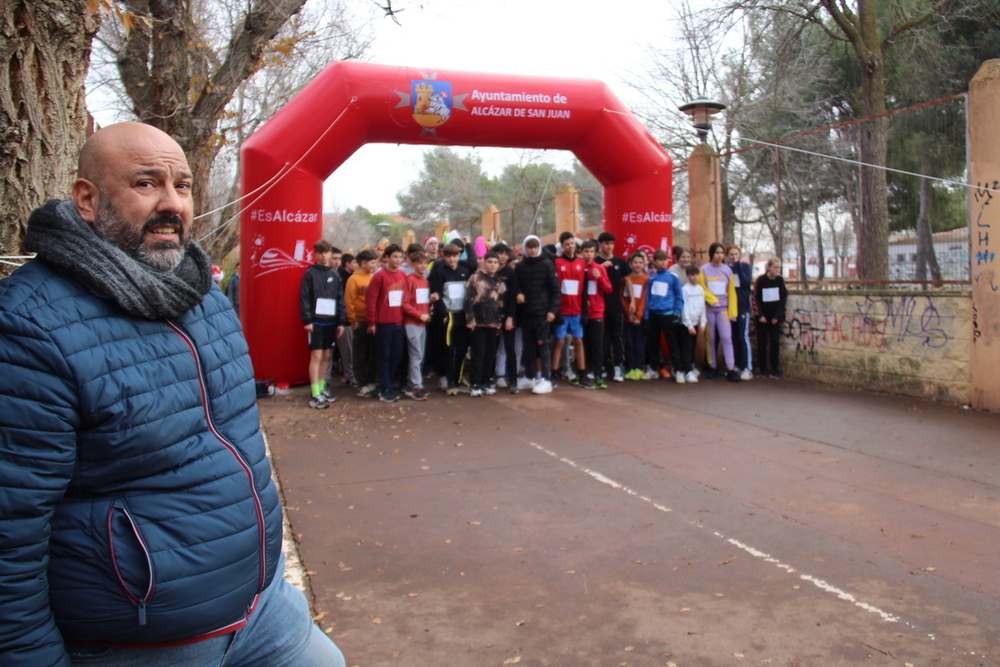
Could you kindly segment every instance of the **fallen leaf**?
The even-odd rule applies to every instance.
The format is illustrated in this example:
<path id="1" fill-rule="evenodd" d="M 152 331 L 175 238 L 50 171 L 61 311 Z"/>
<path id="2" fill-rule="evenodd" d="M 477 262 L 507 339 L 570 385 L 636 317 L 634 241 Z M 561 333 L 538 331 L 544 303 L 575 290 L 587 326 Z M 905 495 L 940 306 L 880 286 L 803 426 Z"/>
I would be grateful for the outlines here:
<path id="1" fill-rule="evenodd" d="M 507 665 L 520 663 L 522 657 L 518 656 L 514 656 L 516 657 L 509 658 L 505 660 L 502 664 Z"/>
<path id="2" fill-rule="evenodd" d="M 375 624 L 380 624 L 381 622 L 380 618 L 376 617 L 373 617 L 372 619 L 372 623 Z"/>

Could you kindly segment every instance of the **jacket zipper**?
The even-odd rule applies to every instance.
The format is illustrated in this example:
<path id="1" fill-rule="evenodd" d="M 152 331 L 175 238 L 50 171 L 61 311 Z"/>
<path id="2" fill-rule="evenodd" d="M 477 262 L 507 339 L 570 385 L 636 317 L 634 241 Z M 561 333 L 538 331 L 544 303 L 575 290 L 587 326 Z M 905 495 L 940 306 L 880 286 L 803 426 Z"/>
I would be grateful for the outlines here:
<path id="1" fill-rule="evenodd" d="M 248 480 L 258 521 L 260 573 L 257 594 L 264 590 L 266 583 L 266 541 L 262 503 L 256 488 L 252 469 L 237 448 L 222 435 L 215 426 L 209 403 L 205 378 L 199 353 L 193 341 L 188 334 L 172 321 L 167 320 L 167 324 L 185 341 L 194 359 L 197 372 L 202 405 L 208 427 L 211 432 L 234 457 L 243 470 Z M 249 614 L 256 605 L 257 596 L 248 609 Z"/>
<path id="2" fill-rule="evenodd" d="M 152 596 L 154 588 L 154 577 L 152 569 L 152 561 L 146 544 L 133 518 L 121 499 L 116 499 L 109 510 L 107 517 L 107 532 L 111 561 L 117 578 L 126 595 L 133 604 L 137 606 L 138 612 L 138 624 L 143 627 L 146 623 L 146 607 Z M 116 510 L 121 512 L 129 522 L 132 531 L 139 543 L 146 560 L 148 579 L 148 585 L 145 593 L 141 598 L 133 592 L 125 581 L 118 566 L 112 530 L 113 520 Z"/>

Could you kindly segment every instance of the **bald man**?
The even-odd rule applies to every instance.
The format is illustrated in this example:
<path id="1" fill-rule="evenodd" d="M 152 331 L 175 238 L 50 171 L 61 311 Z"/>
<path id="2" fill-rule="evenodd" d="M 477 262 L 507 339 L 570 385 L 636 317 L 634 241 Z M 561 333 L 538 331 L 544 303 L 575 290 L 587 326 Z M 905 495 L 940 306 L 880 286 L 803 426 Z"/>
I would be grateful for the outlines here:
<path id="1" fill-rule="evenodd" d="M 49 202 L 31 214 L 24 245 L 38 256 L 0 282 L 0 528 L 0 662 L 4 667 L 166 665 L 327 667 L 345 665 L 340 651 L 311 621 L 305 596 L 283 580 L 281 509 L 260 433 L 252 370 L 237 318 L 212 280 L 210 258 L 190 239 L 192 174 L 182 150 L 167 134 L 141 123 L 124 123 L 99 130 L 83 146 L 71 200 Z"/>

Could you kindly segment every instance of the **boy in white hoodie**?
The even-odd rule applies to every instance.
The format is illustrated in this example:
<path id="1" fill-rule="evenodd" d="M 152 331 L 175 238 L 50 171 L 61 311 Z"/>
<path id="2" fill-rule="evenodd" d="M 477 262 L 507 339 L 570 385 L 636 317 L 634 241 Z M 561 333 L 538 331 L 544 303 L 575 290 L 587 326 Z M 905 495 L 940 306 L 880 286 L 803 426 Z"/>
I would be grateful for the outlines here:
<path id="1" fill-rule="evenodd" d="M 690 263 L 685 270 L 687 281 L 682 287 L 684 302 L 681 320 L 689 335 L 680 337 L 682 364 L 687 370 L 685 377 L 686 382 L 693 383 L 698 381 L 698 373 L 697 366 L 693 364 L 692 356 L 699 336 L 704 336 L 706 321 L 705 294 L 699 282 L 700 269 L 696 264 Z"/>

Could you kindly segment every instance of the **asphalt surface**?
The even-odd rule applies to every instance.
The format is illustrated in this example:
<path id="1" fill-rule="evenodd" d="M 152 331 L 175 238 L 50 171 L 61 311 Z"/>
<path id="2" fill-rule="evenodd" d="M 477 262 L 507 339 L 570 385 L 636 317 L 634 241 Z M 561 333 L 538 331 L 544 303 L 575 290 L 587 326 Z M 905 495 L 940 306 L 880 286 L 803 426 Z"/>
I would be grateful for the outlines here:
<path id="1" fill-rule="evenodd" d="M 349 666 L 642 666 L 707 667 L 737 665 L 822 666 L 853 665 L 1000 666 L 999 471 L 1000 416 L 956 406 L 788 381 L 756 380 L 735 385 L 718 379 L 680 386 L 659 380 L 613 384 L 606 392 L 561 386 L 551 395 L 446 396 L 435 390 L 427 401 L 384 404 L 339 389 L 342 398 L 325 411 L 309 409 L 306 388 L 260 401 L 263 421 L 320 624 L 344 651 Z"/>

